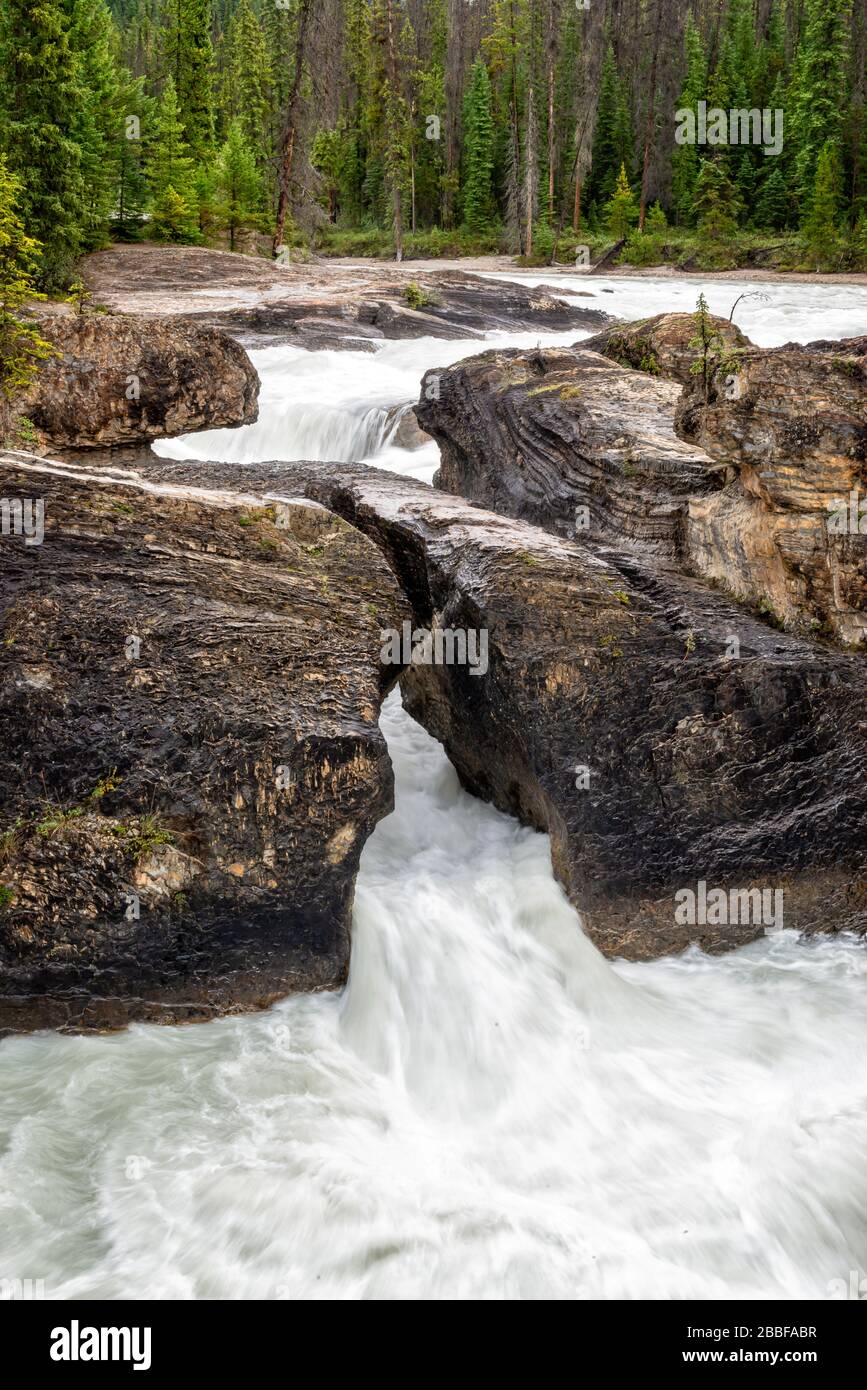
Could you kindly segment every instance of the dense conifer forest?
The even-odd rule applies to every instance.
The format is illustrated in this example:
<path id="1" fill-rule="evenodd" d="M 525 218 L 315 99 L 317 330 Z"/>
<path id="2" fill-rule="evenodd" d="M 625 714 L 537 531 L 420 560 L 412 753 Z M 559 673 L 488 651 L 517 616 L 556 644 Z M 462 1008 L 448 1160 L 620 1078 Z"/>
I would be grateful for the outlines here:
<path id="1" fill-rule="evenodd" d="M 68 286 L 80 255 L 114 240 L 207 244 L 284 257 L 321 253 L 412 256 L 510 251 L 531 265 L 598 255 L 618 244 L 618 257 L 634 264 L 674 263 L 709 268 L 751 263 L 828 270 L 867 268 L 867 123 L 864 104 L 867 0 L 358 0 L 1 0 L 0 213 L 4 238 L 47 292 Z"/>

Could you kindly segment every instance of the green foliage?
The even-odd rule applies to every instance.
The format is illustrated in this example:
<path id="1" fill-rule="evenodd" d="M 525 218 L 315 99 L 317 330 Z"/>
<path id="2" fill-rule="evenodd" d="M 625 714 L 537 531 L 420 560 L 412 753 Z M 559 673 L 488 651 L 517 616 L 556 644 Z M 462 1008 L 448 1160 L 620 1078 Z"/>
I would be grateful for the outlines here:
<path id="1" fill-rule="evenodd" d="M 263 197 L 262 184 L 253 153 L 246 142 L 241 121 L 236 119 L 230 123 L 227 138 L 217 158 L 215 170 L 215 206 L 218 225 L 228 230 L 230 250 L 235 250 L 237 233 L 242 229 L 259 225 Z"/>
<path id="2" fill-rule="evenodd" d="M 829 145 L 839 158 L 845 128 L 848 79 L 848 22 L 851 11 L 851 0 L 804 0 L 806 25 L 795 71 L 790 99 L 793 110 L 792 134 L 795 140 L 794 181 L 798 195 L 805 200 L 814 196 L 820 156 Z"/>
<path id="3" fill-rule="evenodd" d="M 2 143 L 11 172 L 21 180 L 19 207 L 26 228 L 42 247 L 39 274 L 40 287 L 49 291 L 65 285 L 76 259 L 85 244 L 89 219 L 83 167 L 91 131 L 89 100 L 70 41 L 68 14 L 62 0 L 4 0 L 0 15 L 0 70 L 2 74 Z"/>
<path id="4" fill-rule="evenodd" d="M 705 402 L 709 401 L 712 380 L 716 373 L 724 368 L 732 368 L 736 361 L 734 354 L 730 352 L 722 335 L 716 327 L 710 314 L 704 294 L 700 293 L 694 318 L 696 332 L 689 345 L 697 351 L 697 358 L 690 367 L 691 374 L 701 377 Z"/>
<path id="5" fill-rule="evenodd" d="M 627 235 L 630 228 L 638 219 L 638 208 L 626 174 L 625 166 L 621 166 L 614 191 L 605 208 L 607 228 L 611 237 L 616 241 L 624 239 Z"/>
<path id="6" fill-rule="evenodd" d="M 807 263 L 814 269 L 838 269 L 842 247 L 840 216 L 842 175 L 836 145 L 829 140 L 823 147 L 818 159 L 814 183 L 802 229 L 804 250 Z"/>
<path id="7" fill-rule="evenodd" d="M 404 287 L 404 298 L 410 308 L 418 310 L 438 305 L 439 301 L 436 296 L 425 289 L 413 280 Z"/>
<path id="8" fill-rule="evenodd" d="M 765 178 L 761 186 L 756 203 L 753 221 L 756 226 L 772 229 L 780 229 L 787 225 L 790 215 L 790 200 L 782 169 L 778 167 L 771 170 Z"/>
<path id="9" fill-rule="evenodd" d="M 296 139 L 285 240 L 289 244 L 393 254 L 399 224 L 406 255 L 513 250 L 539 265 L 608 233 L 629 236 L 625 257 L 643 265 L 671 256 L 708 268 L 739 263 L 751 233 L 803 233 L 791 264 L 861 265 L 860 219 L 867 211 L 867 123 L 863 93 L 863 14 L 850 0 L 727 0 L 670 9 L 660 65 L 651 61 L 652 7 L 647 0 L 626 0 L 606 13 L 607 29 L 564 0 L 494 0 L 472 6 L 455 44 L 453 0 L 314 0 L 308 45 L 295 72 L 302 0 L 17 0 L 0 4 L 0 148 L 22 186 L 17 205 L 28 234 L 42 245 L 37 287 L 53 292 L 65 289 L 80 255 L 115 238 L 131 241 L 147 233 L 170 242 L 208 241 L 266 223 L 276 201 L 278 158 L 290 95 L 297 90 Z M 784 146 L 780 154 L 674 142 L 673 110 L 697 110 L 700 100 L 710 107 L 785 110 Z M 649 191 L 662 190 L 671 227 L 635 232 L 633 209 L 620 181 L 637 179 L 651 99 L 656 101 Z M 581 236 L 571 235 L 576 170 Z"/>
<path id="10" fill-rule="evenodd" d="M 212 150 L 214 138 L 213 57 L 211 38 L 211 0 L 165 0 L 161 13 L 164 28 L 161 40 L 164 75 L 172 80 L 176 97 L 177 111 L 186 144 L 196 159 L 207 158 Z"/>
<path id="11" fill-rule="evenodd" d="M 736 189 L 729 178 L 723 160 L 706 159 L 701 161 L 693 201 L 700 241 L 710 262 L 723 268 L 734 263 L 732 244 L 737 231 L 737 223 L 741 205 Z"/>
<path id="12" fill-rule="evenodd" d="M 52 355 L 52 349 L 41 337 L 36 329 L 22 318 L 19 312 L 28 301 L 42 297 L 35 289 L 40 257 L 39 243 L 25 233 L 23 221 L 19 212 L 19 204 L 22 194 L 22 181 L 9 170 L 6 157 L 0 154 L 0 393 L 8 397 L 29 385 L 41 361 Z"/>
<path id="13" fill-rule="evenodd" d="M 473 67 L 472 75 L 464 106 L 464 153 L 465 165 L 462 191 L 464 224 L 470 233 L 483 232 L 490 227 L 494 219 L 493 177 L 494 159 L 494 133 L 491 86 L 487 68 L 478 58 Z"/>
<path id="14" fill-rule="evenodd" d="M 200 240 L 197 211 L 198 199 L 194 181 L 193 164 L 185 139 L 174 83 L 171 77 L 166 80 L 158 111 L 147 163 L 147 173 L 153 200 L 151 231 L 156 240 L 176 243 L 193 243 Z"/>
<path id="15" fill-rule="evenodd" d="M 613 47 L 609 44 L 603 61 L 592 156 L 591 176 L 587 192 L 588 199 L 598 204 L 607 204 L 616 192 L 621 175 L 628 181 L 626 170 L 631 170 L 633 159 L 633 132 L 627 91 L 616 65 Z"/>
<path id="16" fill-rule="evenodd" d="M 668 226 L 665 212 L 657 201 L 647 210 L 644 233 L 634 229 L 629 233 L 625 247 L 619 258 L 621 262 L 637 266 L 658 264 L 663 260 Z"/>
<path id="17" fill-rule="evenodd" d="M 691 225 L 694 221 L 693 197 L 699 168 L 699 155 L 697 146 L 693 144 L 675 145 L 672 160 L 672 208 L 675 221 L 680 225 Z M 686 77 L 678 104 L 678 110 L 690 110 L 696 113 L 698 101 L 706 98 L 708 69 L 702 40 L 693 16 L 689 14 L 687 18 L 684 40 L 686 63 Z"/>

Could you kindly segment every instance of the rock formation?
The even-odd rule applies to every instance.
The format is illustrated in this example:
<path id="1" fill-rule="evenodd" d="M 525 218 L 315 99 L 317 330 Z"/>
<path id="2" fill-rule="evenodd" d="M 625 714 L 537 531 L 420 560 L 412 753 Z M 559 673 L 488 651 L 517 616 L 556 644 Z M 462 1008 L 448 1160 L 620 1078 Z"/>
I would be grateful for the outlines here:
<path id="1" fill-rule="evenodd" d="M 418 629 L 486 632 L 488 663 L 484 673 L 465 664 L 413 664 L 402 678 L 406 706 L 444 745 L 467 788 L 551 835 L 553 868 L 604 953 L 646 959 L 697 943 L 713 951 L 744 943 L 772 925 L 766 921 L 678 920 L 676 894 L 704 885 L 727 894 L 782 892 L 783 925 L 811 932 L 867 929 L 864 826 L 867 821 L 867 693 L 862 660 L 772 630 L 728 598 L 640 548 L 579 545 L 402 477 L 357 465 L 316 464 L 214 465 L 208 465 L 222 488 L 251 486 L 272 497 L 306 494 L 338 512 L 378 543 L 410 599 Z M 197 476 L 195 464 L 155 464 L 154 476 L 181 485 Z"/>
<path id="2" fill-rule="evenodd" d="M 84 274 L 96 300 L 113 311 L 141 315 L 178 314 L 246 337 L 288 341 L 310 349 L 362 349 L 377 340 L 425 337 L 480 339 L 491 329 L 539 331 L 598 330 L 613 321 L 603 310 L 568 303 L 541 289 L 452 270 L 414 271 L 410 262 L 406 267 L 359 265 L 281 265 L 265 259 L 194 247 L 125 246 L 95 253 L 85 261 Z"/>
<path id="3" fill-rule="evenodd" d="M 687 386 L 694 381 L 697 352 L 695 341 L 697 333 L 695 315 L 686 313 L 669 313 L 610 327 L 581 343 L 582 348 L 598 352 L 625 367 L 670 379 Z M 749 339 L 732 323 L 720 317 L 708 315 L 708 331 L 718 339 L 718 350 L 728 355 L 752 346 Z"/>
<path id="4" fill-rule="evenodd" d="M 40 334 L 53 347 L 54 355 L 42 363 L 30 388 L 15 398 L 3 424 L 7 442 L 19 447 L 37 440 L 48 450 L 126 445 L 195 431 L 249 423 L 257 419 L 259 379 L 244 349 L 219 330 L 169 318 L 139 318 L 89 313 L 36 315 Z"/>
<path id="5" fill-rule="evenodd" d="M 707 377 L 687 370 L 688 355 L 702 360 L 687 338 L 689 316 L 671 314 L 590 340 L 645 370 L 614 364 L 588 348 L 489 352 L 425 376 L 416 412 L 421 426 L 437 439 L 442 454 L 438 485 L 499 511 L 596 544 L 636 543 L 668 556 L 688 571 L 718 583 L 770 621 L 789 630 L 862 646 L 867 636 L 867 380 L 862 344 L 764 350 L 733 342 L 715 347 L 707 358 Z"/>
<path id="6" fill-rule="evenodd" d="M 690 505 L 686 550 L 696 572 L 725 583 L 735 594 L 754 603 L 787 627 L 813 631 L 856 646 L 867 640 L 867 371 L 862 340 L 830 346 L 741 351 L 734 363 L 715 368 L 706 391 L 696 378 L 685 390 L 677 411 L 676 427 L 681 436 L 728 466 L 729 485 L 720 493 L 695 499 Z"/>
<path id="7" fill-rule="evenodd" d="M 672 422 L 680 388 L 671 382 L 617 365 L 580 345 L 576 348 L 491 351 L 425 375 L 416 414 L 422 427 L 438 440 L 442 459 L 437 485 L 507 515 L 527 520 L 563 535 L 606 542 L 639 540 L 673 557 L 681 550 L 689 500 L 720 488 L 724 472 L 705 452 L 678 439 Z"/>
<path id="8" fill-rule="evenodd" d="M 0 542 L 0 706 L 4 734 L 0 763 L 0 1032 L 40 1027 L 111 1028 L 131 1019 L 181 1021 L 263 1006 L 288 992 L 338 986 L 346 977 L 353 884 L 364 840 L 392 804 L 392 772 L 377 716 L 386 683 L 397 675 L 379 663 L 381 628 L 399 626 L 409 612 L 381 555 L 357 530 L 311 501 L 266 504 L 253 487 L 221 492 L 204 464 L 196 486 L 153 485 L 120 470 L 89 471 L 9 453 L 0 456 L 4 527 Z"/>

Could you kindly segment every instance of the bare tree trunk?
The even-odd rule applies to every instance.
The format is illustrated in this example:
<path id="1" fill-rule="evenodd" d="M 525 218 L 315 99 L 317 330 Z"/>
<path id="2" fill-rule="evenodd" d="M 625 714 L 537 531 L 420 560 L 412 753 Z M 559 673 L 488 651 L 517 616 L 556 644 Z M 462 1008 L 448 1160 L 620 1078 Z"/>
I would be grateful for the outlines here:
<path id="1" fill-rule="evenodd" d="M 292 86 L 287 104 L 281 146 L 278 179 L 278 198 L 272 253 L 276 258 L 284 240 L 298 127 L 298 120 L 303 72 L 306 58 L 309 23 L 312 10 L 313 0 L 300 0 L 295 48 L 295 63 Z"/>
<path id="2" fill-rule="evenodd" d="M 553 223 L 555 207 L 555 172 L 556 150 L 555 109 L 555 84 L 557 49 L 557 21 L 559 17 L 557 0 L 548 0 L 547 12 L 546 53 L 547 76 L 548 120 L 547 157 L 548 167 L 548 218 Z"/>
<path id="3" fill-rule="evenodd" d="M 515 17 L 513 0 L 510 0 L 509 10 L 510 34 L 512 51 L 511 60 L 511 92 L 510 105 L 512 148 L 512 175 L 514 187 L 515 213 L 518 243 L 518 254 L 523 255 L 525 249 L 521 219 L 520 196 L 521 148 L 520 138 L 517 70 L 514 53 Z"/>
<path id="4" fill-rule="evenodd" d="M 391 108 L 388 118 L 390 128 L 388 133 L 389 139 L 396 142 L 400 132 L 395 130 L 396 113 L 395 109 L 400 93 L 399 75 L 394 27 L 394 17 L 393 0 L 386 0 L 386 33 L 388 81 L 390 89 L 389 103 Z M 403 261 L 403 217 L 402 194 L 399 168 L 392 171 L 392 185 L 395 237 L 395 258 L 398 263 Z"/>
<path id="5" fill-rule="evenodd" d="M 534 90 L 531 84 L 528 91 L 528 109 L 525 160 L 525 215 L 526 221 L 525 254 L 531 257 L 533 250 L 533 230 L 537 185 L 537 125 L 534 95 Z"/>
<path id="6" fill-rule="evenodd" d="M 653 146 L 657 91 L 657 72 L 662 26 L 662 0 L 656 0 L 652 58 L 647 99 L 647 110 L 643 154 L 638 230 L 642 233 L 645 226 L 651 152 Z"/>
<path id="7" fill-rule="evenodd" d="M 410 158 L 411 156 L 411 233 L 415 234 L 417 227 L 416 175 L 415 152 L 414 142 L 411 147 Z"/>

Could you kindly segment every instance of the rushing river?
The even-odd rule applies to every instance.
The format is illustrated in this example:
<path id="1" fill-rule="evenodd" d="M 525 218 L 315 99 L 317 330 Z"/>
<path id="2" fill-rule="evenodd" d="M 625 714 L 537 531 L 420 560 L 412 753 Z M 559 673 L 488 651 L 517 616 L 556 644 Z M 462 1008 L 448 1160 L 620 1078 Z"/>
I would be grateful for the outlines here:
<path id="1" fill-rule="evenodd" d="M 172 1030 L 142 1025 L 107 1037 L 25 1036 L 0 1043 L 0 1278 L 44 1279 L 47 1298 L 824 1298 L 830 1282 L 867 1269 L 867 953 L 852 939 L 803 943 L 786 931 L 720 959 L 691 954 L 646 965 L 610 964 L 591 946 L 551 873 L 547 840 L 464 793 L 440 746 L 405 715 L 395 694 L 382 715 L 396 774 L 396 808 L 365 846 L 357 888 L 351 975 L 344 994 L 294 998 L 261 1015 Z M 164 445 L 166 455 L 210 458 L 358 458 L 428 478 L 436 462 L 431 446 L 412 454 L 389 445 L 387 408 L 416 396 L 422 371 L 479 350 L 476 344 L 422 340 L 364 353 L 308 353 L 281 347 L 254 354 L 264 383 L 259 423 Z M 745 301 L 736 320 L 760 344 L 865 331 L 867 289 L 764 285 L 769 302 Z M 598 304 L 626 317 L 694 305 L 696 282 L 593 281 Z M 705 287 L 712 309 L 728 311 L 740 288 L 728 282 Z M 541 341 L 575 342 L 575 332 Z"/>

